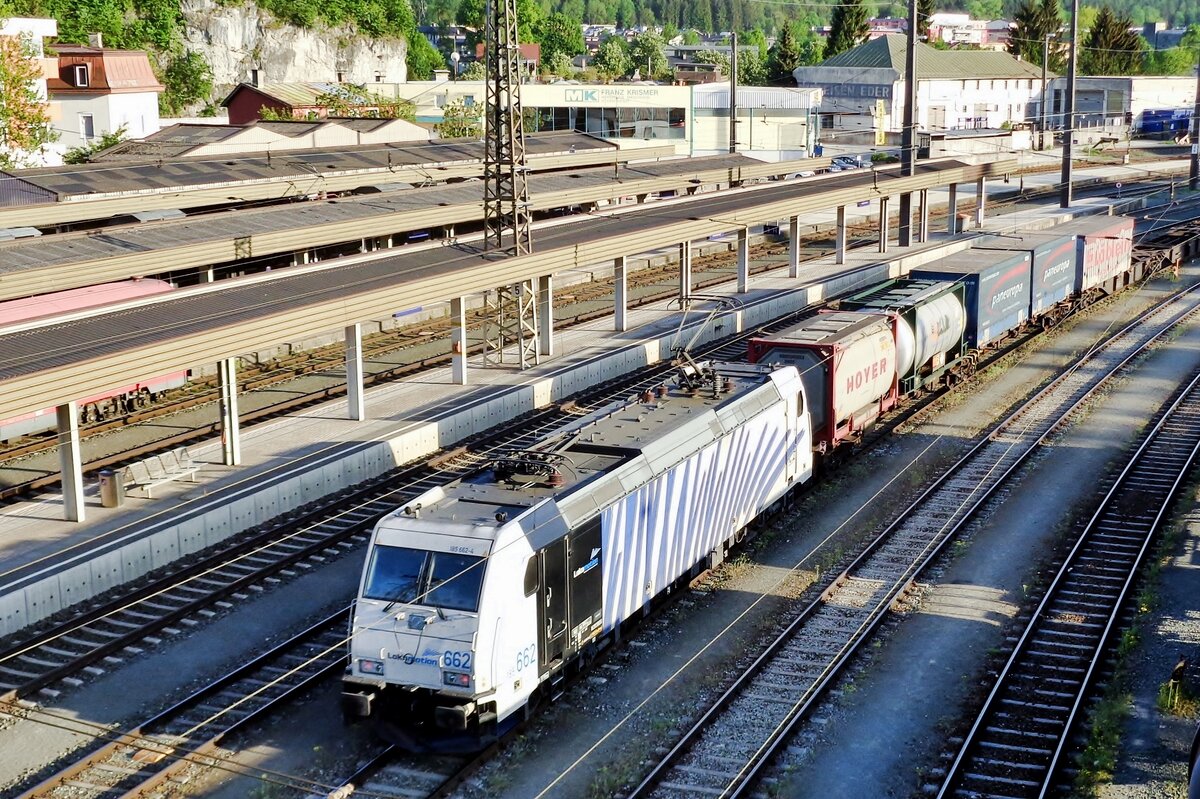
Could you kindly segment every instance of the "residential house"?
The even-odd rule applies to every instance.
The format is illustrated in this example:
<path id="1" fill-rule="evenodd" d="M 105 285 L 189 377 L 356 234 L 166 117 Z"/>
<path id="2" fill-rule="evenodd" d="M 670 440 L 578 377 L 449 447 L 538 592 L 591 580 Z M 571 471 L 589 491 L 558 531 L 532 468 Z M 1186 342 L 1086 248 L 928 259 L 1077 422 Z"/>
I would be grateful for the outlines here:
<path id="1" fill-rule="evenodd" d="M 48 82 L 50 100 L 60 105 L 60 144 L 67 149 L 91 145 L 105 134 L 123 130 L 127 136 L 135 138 L 146 136 L 160 129 L 158 97 L 164 89 L 155 75 L 145 52 L 69 44 L 56 44 L 54 49 L 58 57 L 57 72 Z"/>
<path id="2" fill-rule="evenodd" d="M 0 36 L 15 38 L 24 42 L 31 57 L 35 59 L 41 68 L 41 76 L 34 80 L 34 88 L 38 97 L 48 105 L 48 114 L 51 124 L 57 128 L 61 118 L 60 107 L 49 100 L 47 81 L 56 74 L 57 60 L 46 55 L 44 41 L 57 35 L 57 23 L 55 19 L 37 18 L 11 17 L 0 20 Z M 56 165 L 61 162 L 62 149 L 57 143 L 47 147 L 43 153 L 32 153 L 26 154 L 29 158 L 45 165 Z"/>

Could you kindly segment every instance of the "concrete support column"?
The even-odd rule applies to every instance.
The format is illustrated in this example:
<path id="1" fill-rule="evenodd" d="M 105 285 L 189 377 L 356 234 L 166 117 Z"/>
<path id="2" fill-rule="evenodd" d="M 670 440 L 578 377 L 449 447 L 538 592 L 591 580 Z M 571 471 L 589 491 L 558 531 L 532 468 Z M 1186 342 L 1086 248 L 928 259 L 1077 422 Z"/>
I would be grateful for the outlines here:
<path id="1" fill-rule="evenodd" d="M 450 304 L 451 330 L 451 350 L 452 382 L 459 385 L 465 385 L 467 381 L 467 356 L 468 344 L 467 340 L 466 307 L 465 298 L 459 297 L 451 300 Z"/>
<path id="2" fill-rule="evenodd" d="M 846 259 L 846 211 L 845 206 L 838 206 L 837 210 L 836 219 L 835 250 L 835 263 L 839 265 L 844 264 Z"/>
<path id="3" fill-rule="evenodd" d="M 879 202 L 879 233 L 878 252 L 883 253 L 888 253 L 889 225 L 889 197 L 880 197 Z"/>
<path id="4" fill-rule="evenodd" d="M 85 517 L 81 449 L 78 421 L 78 405 L 73 401 L 56 407 L 56 414 L 59 460 L 63 501 L 64 519 L 75 522 L 83 522 Z"/>
<path id="5" fill-rule="evenodd" d="M 692 244 L 690 240 L 682 242 L 679 246 L 680 252 L 679 260 L 680 264 L 680 274 L 679 295 L 682 299 L 690 296 L 692 285 Z"/>
<path id="6" fill-rule="evenodd" d="M 627 304 L 628 300 L 627 285 L 627 266 L 625 256 L 620 256 L 614 259 L 614 332 L 625 332 L 628 328 Z"/>
<path id="7" fill-rule="evenodd" d="M 215 269 L 211 267 L 200 270 L 200 276 L 201 282 L 210 283 L 215 281 Z"/>
<path id="8" fill-rule="evenodd" d="M 986 195 L 986 179 L 981 177 L 977 182 L 976 191 L 977 195 L 975 213 L 975 224 L 977 228 L 982 225 L 985 217 Z"/>
<path id="9" fill-rule="evenodd" d="M 220 423 L 223 460 L 224 465 L 232 466 L 241 464 L 240 449 L 240 434 L 238 405 L 237 358 L 228 358 L 218 362 L 218 370 L 220 390 Z"/>
<path id="10" fill-rule="evenodd" d="M 789 278 L 798 278 L 800 270 L 800 252 L 802 243 L 800 239 L 800 225 L 798 216 L 792 216 L 789 221 Z"/>
<path id="11" fill-rule="evenodd" d="M 740 228 L 737 234 L 737 294 L 748 292 L 749 274 L 749 255 L 748 228 Z"/>
<path id="12" fill-rule="evenodd" d="M 365 419 L 364 376 L 362 353 L 362 337 L 361 324 L 356 324 L 345 327 L 345 357 L 347 392 L 347 418 L 356 421 L 361 421 Z"/>
<path id="13" fill-rule="evenodd" d="M 539 277 L 537 282 L 538 324 L 539 354 L 545 356 L 553 356 L 554 352 L 553 341 L 554 329 L 553 306 L 553 288 L 551 275 L 544 275 Z"/>
<path id="14" fill-rule="evenodd" d="M 957 184 L 951 183 L 948 187 L 948 232 L 953 235 L 958 232 L 957 225 Z"/>
<path id="15" fill-rule="evenodd" d="M 928 241 L 929 233 L 929 194 L 928 189 L 922 189 L 919 193 L 919 197 L 920 207 L 918 219 L 918 241 L 923 243 Z"/>
<path id="16" fill-rule="evenodd" d="M 898 245 L 904 247 L 911 246 L 914 240 L 912 224 L 912 192 L 907 192 L 900 195 L 898 206 Z"/>

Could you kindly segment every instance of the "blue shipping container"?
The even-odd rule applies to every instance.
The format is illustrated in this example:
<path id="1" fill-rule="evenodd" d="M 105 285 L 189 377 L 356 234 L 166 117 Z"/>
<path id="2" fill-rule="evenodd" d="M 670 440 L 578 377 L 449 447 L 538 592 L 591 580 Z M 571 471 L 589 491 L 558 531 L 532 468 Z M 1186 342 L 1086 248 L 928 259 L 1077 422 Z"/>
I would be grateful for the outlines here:
<path id="1" fill-rule="evenodd" d="M 913 269 L 909 276 L 916 278 L 961 282 L 966 286 L 967 341 L 970 346 L 980 349 L 1018 327 L 1030 317 L 1032 294 L 1031 255 L 1026 251 L 1010 251 L 967 250 L 940 260 L 935 264 Z"/>
<path id="2" fill-rule="evenodd" d="M 988 240 L 975 245 L 976 249 L 1030 252 L 1032 259 L 1032 293 L 1031 314 L 1035 318 L 1073 293 L 1076 270 L 1076 245 L 1075 236 L 1051 233 L 1021 233 L 1007 235 L 1001 239 Z"/>

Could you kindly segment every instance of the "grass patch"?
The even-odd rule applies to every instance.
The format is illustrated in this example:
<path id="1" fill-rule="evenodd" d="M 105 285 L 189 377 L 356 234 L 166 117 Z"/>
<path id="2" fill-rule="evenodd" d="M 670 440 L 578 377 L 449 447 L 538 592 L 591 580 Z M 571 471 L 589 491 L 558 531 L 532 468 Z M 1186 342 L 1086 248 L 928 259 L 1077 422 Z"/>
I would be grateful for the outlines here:
<path id="1" fill-rule="evenodd" d="M 1116 763 L 1123 723 L 1131 708 L 1132 698 L 1128 691 L 1120 690 L 1108 695 L 1098 703 L 1091 719 L 1091 728 L 1088 743 L 1079 759 L 1079 771 L 1076 780 L 1076 790 L 1079 796 L 1096 797 L 1098 786 L 1111 782 Z"/>

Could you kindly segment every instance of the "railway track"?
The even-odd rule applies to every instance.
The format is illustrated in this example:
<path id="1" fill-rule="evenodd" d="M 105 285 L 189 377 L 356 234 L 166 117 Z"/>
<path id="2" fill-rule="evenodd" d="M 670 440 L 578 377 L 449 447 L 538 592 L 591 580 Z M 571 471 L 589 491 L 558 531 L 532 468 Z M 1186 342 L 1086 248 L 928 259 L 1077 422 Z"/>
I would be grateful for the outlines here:
<path id="1" fill-rule="evenodd" d="M 1141 352 L 1182 321 L 1200 312 L 1200 283 L 1178 293 L 1093 349 L 1071 368 L 1000 423 L 893 521 L 845 570 L 823 583 L 821 592 L 702 715 L 629 795 L 629 799 L 689 797 L 693 796 L 746 797 L 806 716 L 892 609 L 903 601 L 920 575 L 1053 430 L 1065 422 L 1086 398 Z"/>
<path id="2" fill-rule="evenodd" d="M 1140 569 L 1200 450 L 1200 378 L 1198 374 L 1165 411 L 1121 472 L 1048 587 L 946 773 L 938 798 L 961 797 L 965 799 L 1047 797 L 1069 787 L 1069 748 L 1074 732 L 1085 722 L 1085 702 L 1122 627 L 1121 617 L 1129 602 Z"/>
<path id="3" fill-rule="evenodd" d="M 185 769 L 197 766 L 219 766 L 222 760 L 217 749 L 223 738 L 322 677 L 341 668 L 345 654 L 345 624 L 347 616 L 345 610 L 326 619 L 208 685 L 128 732 L 112 734 L 108 741 L 58 773 L 20 795 L 21 799 L 51 799 L 67 791 L 76 799 L 106 796 L 149 795 Z"/>

